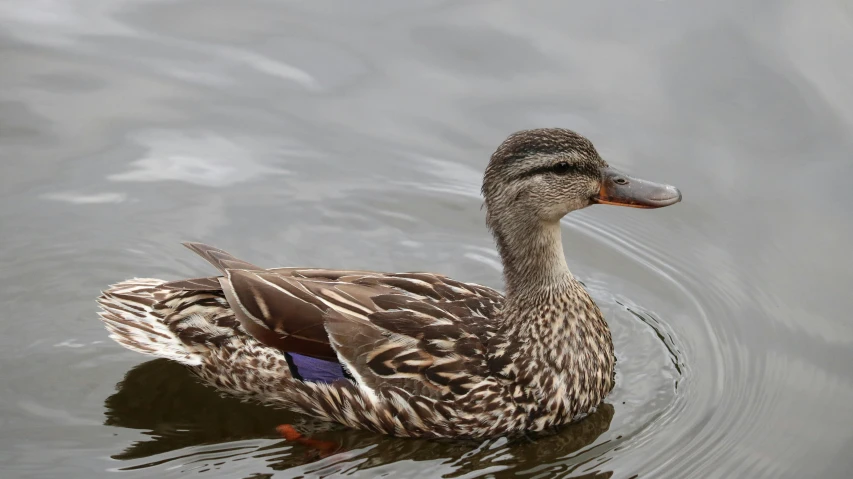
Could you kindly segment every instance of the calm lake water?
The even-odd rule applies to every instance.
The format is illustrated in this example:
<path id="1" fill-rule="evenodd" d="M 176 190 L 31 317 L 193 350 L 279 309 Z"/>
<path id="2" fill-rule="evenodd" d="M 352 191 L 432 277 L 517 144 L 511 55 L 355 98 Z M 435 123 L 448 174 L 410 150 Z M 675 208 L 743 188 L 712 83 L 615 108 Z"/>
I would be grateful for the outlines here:
<path id="1" fill-rule="evenodd" d="M 450 1 L 2 0 L 0 8 L 0 460 L 3 478 L 178 477 L 482 477 L 709 478 L 848 477 L 853 464 L 853 253 L 853 186 L 853 8 L 848 0 L 518 2 Z M 568 264 L 595 297 L 612 327 L 618 357 L 617 388 L 596 414 L 551 436 L 481 442 L 401 440 L 337 428 L 288 413 L 236 402 L 199 385 L 181 366 L 131 353 L 112 342 L 96 316 L 95 298 L 104 286 L 135 275 L 176 279 L 214 272 L 178 243 L 184 239 L 212 243 L 257 264 L 430 271 L 501 288 L 500 264 L 485 226 L 478 189 L 490 153 L 513 130 L 544 126 L 570 127 L 590 137 L 611 164 L 644 178 L 678 185 L 686 199 L 674 207 L 652 211 L 596 206 L 571 215 L 563 222 Z M 273 427 L 283 421 L 342 445 L 339 453 L 326 457 L 277 437 Z"/>

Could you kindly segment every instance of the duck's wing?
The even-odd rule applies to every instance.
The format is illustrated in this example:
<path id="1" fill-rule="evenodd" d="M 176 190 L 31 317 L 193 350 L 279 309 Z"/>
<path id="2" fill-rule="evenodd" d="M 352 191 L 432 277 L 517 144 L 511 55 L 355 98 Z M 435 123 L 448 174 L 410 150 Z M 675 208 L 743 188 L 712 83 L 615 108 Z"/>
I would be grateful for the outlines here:
<path id="1" fill-rule="evenodd" d="M 293 268 L 261 269 L 235 258 L 221 250 L 193 243 L 191 248 L 220 269 L 225 276 L 168 283 L 169 287 L 181 289 L 214 289 L 223 291 L 234 313 L 248 332 L 265 345 L 289 352 L 343 363 L 354 378 L 364 387 L 378 392 L 387 387 L 399 387 L 413 393 L 437 397 L 464 393 L 486 373 L 484 342 L 492 335 L 492 319 L 504 301 L 501 294 L 490 288 L 456 281 L 444 276 L 426 273 L 382 273 L 363 271 Z"/>

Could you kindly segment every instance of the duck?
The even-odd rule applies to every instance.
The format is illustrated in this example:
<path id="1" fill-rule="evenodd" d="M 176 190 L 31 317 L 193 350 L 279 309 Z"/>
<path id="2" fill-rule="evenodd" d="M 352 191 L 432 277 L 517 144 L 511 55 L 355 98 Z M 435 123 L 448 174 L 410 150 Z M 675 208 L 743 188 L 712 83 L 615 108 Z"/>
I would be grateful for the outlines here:
<path id="1" fill-rule="evenodd" d="M 561 219 L 569 213 L 598 203 L 648 209 L 677 204 L 683 197 L 676 187 L 631 177 L 608 165 L 587 138 L 569 129 L 545 128 L 513 132 L 492 154 L 481 183 L 487 223 L 503 265 L 504 294 L 487 286 L 459 281 L 440 274 L 419 272 L 397 273 L 300 267 L 262 268 L 202 242 L 183 243 L 220 272 L 216 276 L 170 281 L 138 277 L 112 285 L 98 297 L 99 315 L 112 339 L 129 350 L 182 363 L 202 382 L 226 394 L 372 432 L 401 437 L 434 438 L 484 438 L 519 435 L 554 428 L 576 421 L 595 411 L 614 387 L 616 358 L 608 324 L 590 295 L 568 269 L 561 236 Z M 279 430 L 299 437 L 290 425 Z"/>

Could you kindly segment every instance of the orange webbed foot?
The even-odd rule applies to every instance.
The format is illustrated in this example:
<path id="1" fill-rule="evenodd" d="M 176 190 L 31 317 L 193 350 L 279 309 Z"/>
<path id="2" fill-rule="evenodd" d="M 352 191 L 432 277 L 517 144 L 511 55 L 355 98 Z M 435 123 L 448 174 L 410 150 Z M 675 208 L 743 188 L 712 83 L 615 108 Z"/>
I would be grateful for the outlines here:
<path id="1" fill-rule="evenodd" d="M 340 449 L 340 445 L 334 442 L 318 440 L 309 438 L 300 433 L 290 424 L 283 424 L 276 427 L 277 432 L 286 440 L 296 442 L 308 448 L 315 450 L 320 453 L 320 457 L 327 457 L 335 453 Z"/>

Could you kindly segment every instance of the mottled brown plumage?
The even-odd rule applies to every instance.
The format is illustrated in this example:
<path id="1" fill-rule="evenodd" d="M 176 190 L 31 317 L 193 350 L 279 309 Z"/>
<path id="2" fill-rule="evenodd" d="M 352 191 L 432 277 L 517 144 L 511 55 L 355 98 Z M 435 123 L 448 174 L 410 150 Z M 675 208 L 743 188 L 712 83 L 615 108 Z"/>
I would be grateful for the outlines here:
<path id="1" fill-rule="evenodd" d="M 210 246 L 190 242 L 186 245 L 221 271 L 221 276 L 168 282 L 149 279 L 129 280 L 109 288 L 98 300 L 103 310 L 101 317 L 117 342 L 135 351 L 172 359 L 190 367 L 203 381 L 225 392 L 370 431 L 409 437 L 484 437 L 535 431 L 570 422 L 593 410 L 613 387 L 615 358 L 608 325 L 589 295 L 568 270 L 562 250 L 559 221 L 567 213 L 598 201 L 652 208 L 677 202 L 681 195 L 673 188 L 630 179 L 609 169 L 588 140 L 568 130 L 546 129 L 514 133 L 494 152 L 483 179 L 488 222 L 504 263 L 507 293 L 429 273 L 386 273 L 303 268 L 261 268 Z M 348 376 L 331 382 L 311 381 L 298 375 L 288 356 L 294 354 L 342 364 Z"/>

